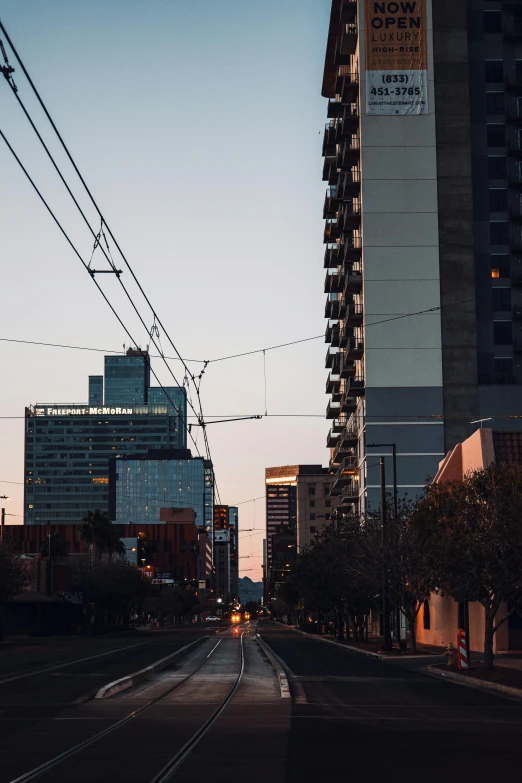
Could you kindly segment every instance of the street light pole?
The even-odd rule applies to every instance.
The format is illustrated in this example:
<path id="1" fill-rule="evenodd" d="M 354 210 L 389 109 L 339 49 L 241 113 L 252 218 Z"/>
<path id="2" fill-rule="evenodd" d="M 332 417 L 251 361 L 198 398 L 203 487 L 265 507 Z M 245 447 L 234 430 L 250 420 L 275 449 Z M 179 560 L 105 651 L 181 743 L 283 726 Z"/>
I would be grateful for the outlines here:
<path id="1" fill-rule="evenodd" d="M 382 649 L 389 652 L 392 648 L 389 620 L 389 613 L 387 591 L 387 583 L 386 566 L 384 566 L 383 579 L 382 609 L 383 615 L 382 629 L 383 631 L 383 642 Z M 385 466 L 384 457 L 380 457 L 380 484 L 381 506 L 381 534 L 384 545 L 383 549 L 386 549 L 387 532 L 386 527 L 386 495 L 385 472 Z"/>

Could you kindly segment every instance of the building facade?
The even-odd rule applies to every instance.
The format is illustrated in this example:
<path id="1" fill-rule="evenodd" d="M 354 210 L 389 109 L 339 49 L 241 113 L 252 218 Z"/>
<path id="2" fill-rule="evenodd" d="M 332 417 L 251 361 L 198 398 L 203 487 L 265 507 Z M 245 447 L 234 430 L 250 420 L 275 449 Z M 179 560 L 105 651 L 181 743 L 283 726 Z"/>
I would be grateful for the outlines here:
<path id="1" fill-rule="evenodd" d="M 105 376 L 89 376 L 89 403 L 40 403 L 25 409 L 25 465 L 24 524 L 65 523 L 79 523 L 87 510 L 109 511 L 109 460 L 117 455 L 143 453 L 150 449 L 186 449 L 186 396 L 183 388 L 151 388 L 149 384 L 150 365 L 147 352 L 130 349 L 125 356 L 105 356 Z"/>
<path id="2" fill-rule="evenodd" d="M 239 555 L 238 546 L 239 542 L 238 535 L 238 508 L 225 505 L 214 505 L 214 537 L 217 531 L 226 530 L 229 532 L 230 549 L 230 594 L 233 599 L 239 597 Z"/>
<path id="3" fill-rule="evenodd" d="M 417 495 L 447 450 L 473 433 L 475 418 L 493 417 L 493 427 L 506 427 L 501 415 L 522 413 L 522 246 L 521 242 L 522 10 L 519 3 L 490 0 L 456 0 L 452 3 L 416 0 L 408 4 L 373 0 L 332 0 L 322 93 L 328 100 L 328 119 L 323 140 L 323 178 L 328 184 L 324 207 L 326 317 L 328 417 L 332 425 L 327 440 L 337 477 L 331 489 L 339 507 L 348 510 L 379 507 L 379 456 L 390 456 L 393 443 L 397 454 L 397 483 L 400 494 Z M 388 492 L 392 487 L 392 461 L 386 460 Z"/>
<path id="4" fill-rule="evenodd" d="M 294 465 L 279 467 L 267 468 L 265 472 L 266 496 L 266 555 L 264 555 L 265 585 L 265 601 L 281 593 L 290 573 L 297 554 L 328 526 L 332 525 L 332 514 L 330 492 L 334 477 L 328 468 L 324 468 L 320 465 Z"/>
<path id="5" fill-rule="evenodd" d="M 109 471 L 109 516 L 116 524 L 141 523 L 151 523 L 160 519 L 160 509 L 167 507 L 172 508 L 193 508 L 196 515 L 196 524 L 205 528 L 210 537 L 212 533 L 214 482 L 212 463 L 201 457 L 192 457 L 189 449 L 179 450 L 166 449 L 162 450 L 150 450 L 143 454 L 132 454 L 119 456 L 111 460 Z"/>

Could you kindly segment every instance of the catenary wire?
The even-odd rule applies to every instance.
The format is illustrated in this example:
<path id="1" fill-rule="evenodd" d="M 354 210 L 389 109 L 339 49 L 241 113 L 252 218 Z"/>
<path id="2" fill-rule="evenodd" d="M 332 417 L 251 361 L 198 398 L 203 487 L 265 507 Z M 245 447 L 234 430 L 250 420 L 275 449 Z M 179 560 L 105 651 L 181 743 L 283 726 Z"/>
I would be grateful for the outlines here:
<path id="1" fill-rule="evenodd" d="M 3 140 L 47 210 L 72 249 L 86 270 L 88 268 L 84 260 L 74 244 L 49 205 L 41 192 L 9 142 L 2 130 L 0 128 L 0 135 Z M 106 303 L 133 344 L 137 344 L 133 337 L 125 325 L 112 304 L 94 277 L 93 281 Z M 158 376 L 152 368 L 149 361 L 149 367 L 151 372 L 171 404 L 176 410 L 177 407 L 164 387 L 159 380 Z M 190 432 L 188 433 L 194 443 L 199 456 L 201 455 Z"/>
<path id="2" fill-rule="evenodd" d="M 27 70 L 2 22 L 0 20 L 0 28 L 38 101 L 86 192 L 95 209 L 106 228 L 119 253 L 139 290 L 147 303 L 154 317 L 154 323 L 158 323 L 197 389 L 194 376 L 186 364 L 154 308 L 121 248 L 109 225 L 105 219 L 71 154 Z M 117 279 L 146 329 L 147 327 L 121 279 L 117 274 Z M 165 360 L 162 351 L 156 344 L 152 336 L 151 329 L 151 338 L 178 386 L 180 385 L 176 380 L 171 368 Z M 205 441 L 208 459 L 211 460 L 211 456 L 207 437 L 205 432 Z M 204 421 L 202 408 L 200 414 L 202 422 Z M 189 400 L 192 409 L 196 412 Z"/>
<path id="3" fill-rule="evenodd" d="M 50 114 L 9 36 L 4 26 L 0 20 L 0 29 L 3 33 L 28 82 L 65 152 L 102 222 L 109 234 L 134 281 L 149 307 L 154 317 L 154 324 L 158 323 L 191 379 L 196 390 L 200 407 L 199 414 L 208 460 L 212 462 L 210 446 L 204 422 L 204 417 L 200 394 L 201 379 L 206 368 L 204 368 L 197 383 L 194 375 L 188 367 L 154 308 L 121 248 L 109 225 L 105 219 Z M 53 164 L 83 218 L 89 224 L 58 168 L 19 97 L 17 90 L 9 80 L 10 86 Z M 137 307 L 121 279 L 119 273 L 115 275 L 145 329 L 147 327 Z M 151 329 L 150 338 L 155 346 L 178 387 L 180 385 L 165 358 L 162 350 L 156 343 Z M 221 502 L 217 480 L 214 473 L 214 490 L 219 502 Z M 115 265 L 108 258 L 101 244 L 104 255 L 115 272 Z M 187 428 L 198 454 L 199 452 L 196 442 Z M 192 410 L 196 412 L 187 394 L 187 400 Z"/>

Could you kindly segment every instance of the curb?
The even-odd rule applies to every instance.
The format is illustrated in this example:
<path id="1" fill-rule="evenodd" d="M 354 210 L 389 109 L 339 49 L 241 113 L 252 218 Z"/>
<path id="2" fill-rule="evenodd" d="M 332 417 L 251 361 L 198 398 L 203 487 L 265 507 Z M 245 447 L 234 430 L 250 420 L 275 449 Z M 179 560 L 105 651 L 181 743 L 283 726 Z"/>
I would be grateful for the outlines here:
<path id="1" fill-rule="evenodd" d="M 425 670 L 428 675 L 442 679 L 449 680 L 466 687 L 499 694 L 518 701 L 522 699 L 522 690 L 508 686 L 467 677 L 458 673 L 439 669 L 434 666 L 427 666 Z"/>
<path id="2" fill-rule="evenodd" d="M 331 644 L 348 651 L 378 660 L 390 662 L 417 660 L 424 660 L 430 657 L 437 657 L 444 654 L 433 653 L 429 653 L 410 655 L 391 655 L 371 652 L 349 645 L 343 644 L 338 642 L 318 635 L 310 634 L 304 631 L 294 628 L 296 632 L 301 634 L 310 639 Z"/>
<path id="3" fill-rule="evenodd" d="M 363 650 L 359 648 L 339 643 L 333 640 L 327 639 L 321 636 L 307 633 L 307 632 L 295 628 L 294 631 L 310 639 L 330 644 L 349 652 L 355 653 L 378 660 L 386 660 L 389 656 L 382 656 L 381 654 Z"/>
<path id="4" fill-rule="evenodd" d="M 203 636 L 169 655 L 157 661 L 145 668 L 110 683 L 104 686 L 96 692 L 94 699 L 100 699 L 109 698 L 117 693 L 149 679 L 156 673 L 168 667 L 171 661 L 182 653 L 204 640 L 210 638 L 207 636 Z"/>
<path id="5" fill-rule="evenodd" d="M 291 698 L 288 678 L 286 673 L 278 658 L 268 645 L 262 640 L 259 634 L 256 634 L 256 640 L 272 665 L 279 681 L 281 697 L 282 699 Z"/>

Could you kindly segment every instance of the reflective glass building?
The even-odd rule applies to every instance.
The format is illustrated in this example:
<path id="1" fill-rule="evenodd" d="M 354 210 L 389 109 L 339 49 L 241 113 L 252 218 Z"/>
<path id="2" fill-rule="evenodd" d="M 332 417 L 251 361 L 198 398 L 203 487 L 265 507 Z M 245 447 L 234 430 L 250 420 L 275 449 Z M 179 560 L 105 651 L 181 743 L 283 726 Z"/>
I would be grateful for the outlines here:
<path id="1" fill-rule="evenodd" d="M 115 523 L 122 524 L 158 523 L 160 519 L 160 508 L 193 508 L 196 514 L 196 525 L 205 527 L 210 535 L 212 530 L 214 486 L 212 463 L 200 457 L 192 458 L 190 450 L 152 450 L 145 454 L 120 456 L 111 461 L 110 472 L 110 516 Z"/>
<path id="2" fill-rule="evenodd" d="M 143 454 L 149 450 L 186 449 L 186 400 L 184 388 L 171 387 L 164 390 L 149 387 L 150 367 L 147 353 L 132 349 L 124 356 L 105 356 L 105 376 L 89 376 L 88 403 L 39 403 L 26 409 L 25 428 L 25 477 L 24 524 L 55 524 L 80 523 L 86 511 L 98 509 L 109 512 L 109 461 L 117 455 Z"/>

